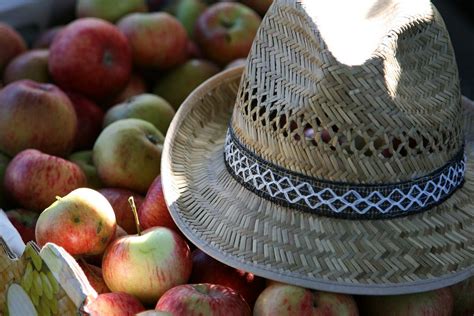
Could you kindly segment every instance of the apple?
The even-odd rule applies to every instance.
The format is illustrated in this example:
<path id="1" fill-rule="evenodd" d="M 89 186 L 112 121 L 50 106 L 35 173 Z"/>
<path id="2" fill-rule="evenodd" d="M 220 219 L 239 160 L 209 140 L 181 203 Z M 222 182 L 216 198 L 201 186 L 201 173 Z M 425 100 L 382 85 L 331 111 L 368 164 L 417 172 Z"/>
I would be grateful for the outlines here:
<path id="1" fill-rule="evenodd" d="M 374 315 L 414 316 L 419 315 L 442 316 L 452 315 L 453 307 L 453 296 L 450 288 L 443 288 L 437 290 L 411 294 L 387 296 L 361 296 L 358 301 L 361 314 L 369 316 Z"/>
<path id="2" fill-rule="evenodd" d="M 113 241 L 104 254 L 102 266 L 105 282 L 112 291 L 126 292 L 136 297 L 144 304 L 155 304 L 162 294 L 172 287 L 186 283 L 191 273 L 192 265 L 190 250 L 188 245 L 176 232 L 164 227 L 155 227 L 142 232 L 138 230 L 138 235 L 129 235 Z"/>
<path id="3" fill-rule="evenodd" d="M 242 3 L 247 6 L 251 8 L 263 16 L 267 11 L 273 2 L 273 0 L 241 0 Z"/>
<path id="4" fill-rule="evenodd" d="M 37 221 L 35 234 L 38 245 L 42 246 L 48 242 L 52 242 L 62 247 L 70 254 L 74 256 L 79 255 L 97 255 L 103 253 L 106 247 L 115 234 L 116 226 L 116 221 L 114 212 L 110 204 L 105 197 L 98 192 L 88 188 L 79 188 L 62 197 L 58 197 L 57 200 L 41 213 Z"/>
<path id="5" fill-rule="evenodd" d="M 157 310 L 167 311 L 174 315 L 199 316 L 199 315 L 220 316 L 248 316 L 252 315 L 251 309 L 244 299 L 235 291 L 228 287 L 212 284 L 202 283 L 204 284 L 189 284 L 177 286 L 167 291 L 159 300 L 156 306 Z"/>
<path id="6" fill-rule="evenodd" d="M 139 300 L 131 295 L 126 293 L 118 292 L 113 293 L 107 293 L 99 294 L 97 298 L 93 300 L 88 304 L 86 306 L 86 312 L 88 312 L 88 315 L 95 316 L 111 315 L 116 316 L 133 316 L 140 312 L 145 310 L 145 309 Z"/>
<path id="7" fill-rule="evenodd" d="M 126 86 L 118 95 L 114 96 L 111 100 L 107 102 L 107 107 L 109 107 L 121 103 L 134 96 L 146 93 L 147 89 L 146 83 L 143 77 L 136 73 L 132 73 L 129 81 Z"/>
<path id="8" fill-rule="evenodd" d="M 206 57 L 215 62 L 223 66 L 238 58 L 246 58 L 251 48 L 253 41 L 261 22 L 260 16 L 254 11 L 246 6 L 236 2 L 221 2 L 213 5 L 206 9 L 199 17 L 196 23 L 195 30 L 195 39 Z"/>
<path id="9" fill-rule="evenodd" d="M 142 94 L 130 98 L 124 102 L 116 105 L 108 110 L 104 119 L 104 127 L 107 126 L 116 121 L 127 118 L 135 118 L 144 120 L 151 123 L 164 135 L 165 135 L 175 113 L 175 111 L 171 105 L 164 99 L 154 94 Z"/>
<path id="10" fill-rule="evenodd" d="M 249 273 L 228 266 L 214 259 L 198 249 L 197 249 L 192 252 L 193 268 L 189 283 L 206 283 L 217 284 L 231 288 L 238 293 L 243 296 L 247 303 L 252 307 L 260 293 L 265 289 L 265 279 L 259 277 Z"/>
<path id="11" fill-rule="evenodd" d="M 78 18 L 91 17 L 95 17 L 112 22 L 116 22 L 118 20 L 122 17 L 130 13 L 135 12 L 147 12 L 147 6 L 145 0 L 122 0 L 118 1 L 114 0 L 78 0 L 76 4 L 76 15 Z"/>
<path id="12" fill-rule="evenodd" d="M 9 164 L 6 170 L 4 180 L 4 187 L 8 195 L 18 204 L 27 209 L 37 211 L 41 211 L 55 201 L 56 196 L 61 196 L 67 194 L 73 190 L 86 185 L 86 177 L 81 169 L 75 164 L 64 159 L 46 154 L 34 149 L 27 149 L 16 155 Z"/>
<path id="13" fill-rule="evenodd" d="M 48 49 L 55 38 L 65 27 L 66 26 L 60 25 L 48 29 L 39 35 L 33 45 L 33 48 L 38 49 Z"/>
<path id="14" fill-rule="evenodd" d="M 14 209 L 6 212 L 7 217 L 19 233 L 24 243 L 35 240 L 35 227 L 38 216 L 39 216 L 37 212 L 30 211 L 25 209 Z"/>
<path id="15" fill-rule="evenodd" d="M 45 83 L 50 82 L 50 77 L 48 69 L 48 60 L 49 52 L 45 49 L 35 49 L 23 53 L 14 58 L 7 66 L 5 69 L 3 79 L 4 83 L 6 84 L 23 79 L 29 79 L 37 82 L 41 82 Z"/>
<path id="16" fill-rule="evenodd" d="M 176 18 L 165 12 L 158 12 L 156 13 L 135 13 L 127 15 L 118 22 L 117 26 L 125 35 L 128 39 L 131 45 L 134 64 L 139 67 L 148 67 L 161 69 L 165 69 L 173 67 L 185 61 L 187 57 L 186 47 L 188 40 L 186 30 Z"/>
<path id="17" fill-rule="evenodd" d="M 274 315 L 340 315 L 355 316 L 359 315 L 356 303 L 352 296 L 344 294 L 324 292 L 320 291 L 312 291 L 301 287 L 280 283 L 276 283 L 266 288 L 259 296 L 255 304 L 253 312 L 253 316 Z"/>
<path id="18" fill-rule="evenodd" d="M 454 301 L 453 315 L 466 316 L 470 316 L 474 315 L 474 277 L 470 278 L 452 286 L 451 287 L 452 292 Z"/>
<path id="19" fill-rule="evenodd" d="M 124 189 L 116 188 L 104 188 L 99 190 L 100 193 L 105 196 L 111 205 L 115 213 L 117 224 L 125 230 L 126 234 L 136 234 L 137 232 L 136 225 L 133 213 L 130 207 L 128 200 L 131 196 L 133 197 L 137 208 L 141 206 L 144 200 L 144 197 L 132 191 Z"/>
<path id="20" fill-rule="evenodd" d="M 208 7 L 204 0 L 178 0 L 176 6 L 174 10 L 174 14 L 176 18 L 180 21 L 185 28 L 190 39 L 194 37 L 194 29 L 196 22 L 198 18 L 204 11 Z"/>
<path id="21" fill-rule="evenodd" d="M 140 222 L 141 226 L 145 229 L 160 226 L 169 228 L 179 233 L 180 232 L 172 218 L 170 214 L 164 198 L 162 184 L 161 180 L 161 176 L 157 176 L 152 183 L 149 188 L 145 197 L 143 204 L 138 209 L 138 215 Z"/>
<path id="22" fill-rule="evenodd" d="M 65 91 L 74 107 L 78 122 L 78 126 L 74 144 L 74 149 L 77 150 L 91 149 L 93 146 L 95 141 L 102 129 L 102 125 L 104 117 L 104 113 L 102 109 L 93 102 L 80 94 L 69 91 Z"/>
<path id="23" fill-rule="evenodd" d="M 104 186 L 103 185 L 100 179 L 98 174 L 97 169 L 94 165 L 92 155 L 92 150 L 82 151 L 76 152 L 72 154 L 68 157 L 68 160 L 78 165 L 85 175 L 87 180 L 86 182 L 86 186 L 93 189 L 98 189 Z"/>
<path id="24" fill-rule="evenodd" d="M 27 46 L 25 41 L 17 31 L 8 25 L 0 22 L 0 47 L 3 47 L 0 51 L 0 76 L 2 75 L 5 67 L 13 58 L 27 50 Z"/>
<path id="25" fill-rule="evenodd" d="M 4 185 L 3 187 L 5 172 L 10 161 L 10 158 L 4 154 L 0 152 L 0 207 L 1 209 L 3 205 L 4 207 L 6 202 L 5 200 Z"/>
<path id="26" fill-rule="evenodd" d="M 105 282 L 102 275 L 102 269 L 98 267 L 91 264 L 89 264 L 82 259 L 78 260 L 79 265 L 82 269 L 87 279 L 91 285 L 96 291 L 99 294 L 105 293 L 109 293 L 110 291 L 105 283 Z"/>
<path id="27" fill-rule="evenodd" d="M 54 40 L 50 48 L 49 67 L 50 72 L 55 82 L 66 90 L 72 90 L 92 99 L 99 100 L 119 92 L 125 87 L 130 77 L 132 64 L 131 50 L 126 37 L 111 23 L 95 18 L 82 18 L 74 21 L 65 27 Z"/>
<path id="28" fill-rule="evenodd" d="M 193 90 L 206 80 L 219 72 L 220 70 L 216 65 L 206 60 L 193 59 L 173 69 L 161 77 L 156 83 L 153 90 L 153 93 L 162 97 L 166 100 L 176 109 L 177 109 Z"/>
<path id="29" fill-rule="evenodd" d="M 160 172 L 160 164 L 163 145 L 164 137 L 151 123 L 138 119 L 129 118 L 117 121 L 106 127 L 99 136 L 93 148 L 93 158 L 94 164 L 97 168 L 99 176 L 103 183 L 109 187 L 116 187 L 128 189 L 141 193 L 145 193 L 153 181 Z"/>
<path id="30" fill-rule="evenodd" d="M 21 80 L 12 83 L 0 90 L 0 150 L 8 155 L 13 156 L 24 149 L 33 148 L 52 155 L 65 156 L 71 151 L 76 133 L 77 127 L 77 118 L 73 107 L 68 97 L 58 88 L 54 85 L 34 82 L 30 80 Z"/>

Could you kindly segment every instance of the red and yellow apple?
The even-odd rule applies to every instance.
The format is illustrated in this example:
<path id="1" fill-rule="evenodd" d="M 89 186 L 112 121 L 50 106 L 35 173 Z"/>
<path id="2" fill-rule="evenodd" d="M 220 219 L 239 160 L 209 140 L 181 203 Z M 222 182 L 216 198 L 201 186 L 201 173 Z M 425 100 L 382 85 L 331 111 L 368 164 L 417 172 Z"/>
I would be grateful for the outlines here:
<path id="1" fill-rule="evenodd" d="M 5 173 L 4 186 L 9 197 L 19 205 L 27 209 L 37 211 L 42 211 L 54 202 L 57 196 L 63 196 L 76 189 L 86 185 L 86 177 L 81 169 L 75 164 L 61 158 L 49 155 L 33 149 L 28 149 L 21 152 L 12 159 L 7 168 Z"/>
<path id="2" fill-rule="evenodd" d="M 85 309 L 89 314 L 91 316 L 133 316 L 140 312 L 144 311 L 145 309 L 141 303 L 141 302 L 131 295 L 126 293 L 116 292 L 114 293 L 106 293 L 98 295 L 98 297 L 86 305 Z"/>
<path id="3" fill-rule="evenodd" d="M 76 15 L 78 18 L 91 17 L 95 17 L 112 22 L 116 22 L 117 20 L 126 15 L 133 12 L 147 12 L 147 6 L 145 0 L 122 0 L 118 1 L 114 0 L 78 0 L 76 4 Z"/>
<path id="4" fill-rule="evenodd" d="M 9 25 L 0 22 L 0 47 L 2 48 L 0 51 L 0 76 L 2 75 L 5 67 L 13 58 L 27 50 L 27 46 L 26 43 L 19 33 Z"/>
<path id="5" fill-rule="evenodd" d="M 39 83 L 29 80 L 21 80 L 12 83 L 0 90 L 0 151 L 12 156 L 25 149 L 34 148 L 48 154 L 59 156 L 66 156 L 72 149 L 77 129 L 77 118 L 72 104 L 67 96 L 55 85 Z"/>
<path id="6" fill-rule="evenodd" d="M 51 81 L 48 68 L 48 60 L 49 52 L 45 49 L 35 49 L 23 53 L 14 58 L 7 66 L 4 71 L 3 80 L 5 84 L 24 79 L 29 79 L 38 82 L 46 83 Z"/>
<path id="7" fill-rule="evenodd" d="M 112 238 L 114 237 L 116 229 L 116 224 L 115 215 L 112 207 L 105 197 L 98 192 L 88 188 L 79 188 L 62 197 L 58 197 L 55 202 L 41 213 L 37 221 L 35 234 L 37 243 L 42 246 L 48 242 L 54 243 L 62 247 L 70 254 L 74 256 L 80 255 L 89 256 L 102 254 Z"/>

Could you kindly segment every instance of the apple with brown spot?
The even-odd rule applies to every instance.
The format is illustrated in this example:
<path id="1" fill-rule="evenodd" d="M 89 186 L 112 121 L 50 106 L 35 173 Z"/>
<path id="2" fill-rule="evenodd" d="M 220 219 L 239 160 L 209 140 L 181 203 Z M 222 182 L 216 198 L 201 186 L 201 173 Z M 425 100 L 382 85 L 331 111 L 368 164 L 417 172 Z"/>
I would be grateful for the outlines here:
<path id="1" fill-rule="evenodd" d="M 10 198 L 23 207 L 30 210 L 39 211 L 43 210 L 56 200 L 56 196 L 63 196 L 76 189 L 86 185 L 86 177 L 82 170 L 75 164 L 61 158 L 45 154 L 35 149 L 27 149 L 15 156 L 6 169 L 4 181 L 4 188 Z"/>
<path id="2" fill-rule="evenodd" d="M 359 315 L 356 303 L 352 296 L 343 294 L 333 293 L 318 291 L 313 291 L 300 287 L 277 282 L 266 288 L 259 296 L 255 304 L 253 312 L 253 316 L 279 315 L 283 316 L 288 315 L 318 315 L 337 316 L 341 315 L 350 316 L 355 316 Z"/>
<path id="3" fill-rule="evenodd" d="M 126 293 L 117 292 L 115 293 L 106 293 L 98 295 L 98 297 L 92 301 L 85 307 L 86 311 L 92 316 L 102 316 L 106 315 L 121 316 L 132 316 L 136 314 L 145 310 L 144 306 L 141 303 L 138 299 Z"/>
<path id="4" fill-rule="evenodd" d="M 116 228 L 116 224 L 115 215 L 112 207 L 105 197 L 98 192 L 88 188 L 80 188 L 73 191 L 62 198 L 58 197 L 55 202 L 41 213 L 38 219 L 36 227 L 36 241 L 41 247 L 48 242 L 52 242 L 62 247 L 72 255 L 98 255 L 104 252 L 106 247 L 115 234 Z"/>
<path id="5" fill-rule="evenodd" d="M 156 227 L 141 232 L 138 228 L 138 234 L 126 236 L 113 241 L 104 254 L 102 265 L 104 279 L 108 287 L 115 292 L 125 292 L 136 297 L 144 304 L 155 304 L 164 292 L 175 286 L 186 283 L 191 273 L 192 263 L 190 250 L 188 245 L 176 232 L 164 227 Z M 135 206 L 133 208 L 138 223 Z"/>

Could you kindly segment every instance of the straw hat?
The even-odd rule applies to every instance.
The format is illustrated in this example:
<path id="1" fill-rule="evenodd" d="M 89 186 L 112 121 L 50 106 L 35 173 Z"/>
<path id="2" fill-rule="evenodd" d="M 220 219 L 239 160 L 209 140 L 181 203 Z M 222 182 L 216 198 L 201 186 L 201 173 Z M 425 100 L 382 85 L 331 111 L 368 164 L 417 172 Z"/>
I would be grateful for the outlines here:
<path id="1" fill-rule="evenodd" d="M 450 285 L 474 275 L 474 169 L 472 144 L 463 141 L 472 137 L 473 111 L 463 113 L 457 69 L 452 46 L 442 18 L 429 1 L 377 1 L 377 5 L 364 7 L 355 17 L 334 15 L 311 8 L 313 1 L 275 0 L 263 21 L 244 69 L 233 69 L 220 74 L 204 83 L 183 103 L 169 129 L 162 161 L 162 175 L 165 197 L 173 218 L 184 234 L 203 251 L 229 265 L 267 278 L 315 289 L 355 294 L 396 294 L 425 291 Z M 344 22 L 346 32 L 334 31 L 341 18 Z M 463 127 L 463 116 L 468 118 L 468 126 Z M 355 12 L 353 7 L 343 12 Z"/>

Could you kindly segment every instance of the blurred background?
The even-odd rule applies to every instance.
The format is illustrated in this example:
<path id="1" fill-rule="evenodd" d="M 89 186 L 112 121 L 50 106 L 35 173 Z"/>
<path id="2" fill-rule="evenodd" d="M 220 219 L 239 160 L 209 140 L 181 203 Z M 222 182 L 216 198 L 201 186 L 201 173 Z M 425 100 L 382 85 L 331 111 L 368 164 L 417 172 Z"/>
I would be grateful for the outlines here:
<path id="1" fill-rule="evenodd" d="M 435 5 L 445 20 L 455 50 L 461 81 L 461 85 L 462 93 L 472 99 L 474 99 L 474 0 L 431 0 Z M 5 22 L 16 27 L 20 31 L 27 41 L 31 43 L 38 34 L 42 30 L 49 26 L 64 24 L 74 18 L 74 12 L 75 0 L 0 0 L 0 21 Z M 171 2 L 175 0 L 161 0 L 161 2 Z M 150 2 L 159 2 L 156 0 L 147 0 Z"/>

